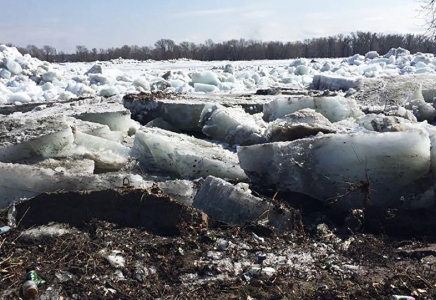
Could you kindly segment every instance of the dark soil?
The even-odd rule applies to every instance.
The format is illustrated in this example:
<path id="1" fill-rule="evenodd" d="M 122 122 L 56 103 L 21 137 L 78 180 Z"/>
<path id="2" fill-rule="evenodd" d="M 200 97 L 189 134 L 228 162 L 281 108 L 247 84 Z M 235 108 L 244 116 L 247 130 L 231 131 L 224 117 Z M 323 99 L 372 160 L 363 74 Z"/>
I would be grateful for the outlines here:
<path id="1" fill-rule="evenodd" d="M 142 92 L 137 94 L 128 94 L 124 96 L 124 100 L 127 101 L 139 100 L 142 101 L 152 101 L 156 99 L 176 99 L 176 97 L 180 97 L 180 93 L 167 93 L 160 91 L 157 92 L 147 93 Z"/>
<path id="2" fill-rule="evenodd" d="M 289 233 L 277 233 L 275 229 L 261 224 L 251 224 L 241 227 L 230 227 L 207 218 L 197 211 L 180 207 L 169 199 L 161 196 L 155 191 L 142 192 L 126 191 L 45 194 L 18 206 L 20 223 L 18 227 L 0 236 L 0 299 L 19 299 L 20 289 L 28 271 L 34 270 L 47 281 L 40 289 L 39 299 L 391 299 L 392 295 L 413 295 L 417 299 L 432 299 L 436 298 L 436 257 L 436 247 L 426 241 L 396 239 L 385 236 L 353 232 L 334 227 L 328 220 L 306 222 Z M 76 227 L 79 232 L 31 241 L 20 238 L 22 231 L 63 218 L 66 228 Z M 116 267 L 109 263 L 102 250 L 108 252 L 115 250 L 125 259 L 125 265 Z M 131 222 L 121 217 L 130 212 L 128 206 L 138 208 L 140 203 L 147 206 L 138 210 L 146 215 Z M 61 208 L 65 202 L 73 203 L 66 209 Z M 7 221 L 3 212 L 0 227 Z M 71 216 L 65 215 L 69 209 Z"/>

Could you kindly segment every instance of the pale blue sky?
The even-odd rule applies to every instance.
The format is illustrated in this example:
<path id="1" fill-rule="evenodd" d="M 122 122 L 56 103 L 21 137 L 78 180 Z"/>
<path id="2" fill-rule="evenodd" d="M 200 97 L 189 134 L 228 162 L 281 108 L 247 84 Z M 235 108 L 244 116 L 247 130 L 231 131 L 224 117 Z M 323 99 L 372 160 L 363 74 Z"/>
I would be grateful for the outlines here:
<path id="1" fill-rule="evenodd" d="M 0 22 L 0 43 L 10 42 L 22 46 L 33 44 L 40 46 L 47 44 L 55 46 L 58 50 L 73 51 L 79 43 L 91 48 L 95 48 L 136 44 L 140 46 L 151 45 L 160 38 L 168 38 L 180 42 L 185 40 L 198 43 L 210 38 L 217 42 L 234 38 L 289 41 L 355 31 L 359 30 L 392 33 L 423 33 L 423 23 L 418 14 L 419 3 L 415 0 L 238 0 L 188 0 L 41 0 L 0 0 L 1 17 Z"/>

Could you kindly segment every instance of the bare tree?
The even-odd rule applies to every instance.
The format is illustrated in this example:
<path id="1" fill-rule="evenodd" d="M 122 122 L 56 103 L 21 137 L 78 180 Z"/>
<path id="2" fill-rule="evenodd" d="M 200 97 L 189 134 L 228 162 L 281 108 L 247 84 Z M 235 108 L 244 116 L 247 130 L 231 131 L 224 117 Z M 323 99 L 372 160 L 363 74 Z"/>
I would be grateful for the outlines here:
<path id="1" fill-rule="evenodd" d="M 138 60 L 140 59 L 140 47 L 137 45 L 131 45 L 130 48 L 130 58 Z"/>
<path id="2" fill-rule="evenodd" d="M 107 52 L 105 49 L 101 48 L 99 49 L 100 61 L 103 61 Z"/>
<path id="3" fill-rule="evenodd" d="M 131 47 L 127 45 L 125 45 L 121 47 L 120 52 L 121 52 L 120 57 L 124 58 L 125 59 L 130 59 L 131 57 Z"/>
<path id="4" fill-rule="evenodd" d="M 42 50 L 37 47 L 38 46 L 32 45 L 28 45 L 26 48 L 28 53 L 33 57 L 40 58 L 42 57 L 41 52 L 42 54 Z"/>
<path id="5" fill-rule="evenodd" d="M 88 57 L 89 51 L 87 47 L 83 45 L 79 45 L 77 46 L 76 47 L 76 54 L 78 58 L 79 61 L 87 61 L 88 59 Z"/>
<path id="6" fill-rule="evenodd" d="M 53 56 L 56 55 L 56 49 L 53 47 L 48 45 L 44 45 L 46 46 L 43 46 L 43 49 L 45 56 L 46 61 L 52 62 L 53 60 Z"/>
<path id="7" fill-rule="evenodd" d="M 58 56 L 61 62 L 64 62 L 65 60 L 65 53 L 62 51 L 60 51 Z"/>
<path id="8" fill-rule="evenodd" d="M 427 34 L 431 36 L 433 39 L 436 35 L 436 0 L 421 0 L 422 4 L 421 5 L 421 12 L 423 15 L 425 19 L 427 28 Z"/>
<path id="9" fill-rule="evenodd" d="M 97 48 L 93 48 L 91 51 L 92 56 L 92 60 L 95 61 L 97 60 L 97 55 L 98 53 Z"/>
<path id="10" fill-rule="evenodd" d="M 347 57 L 358 53 L 363 55 L 369 51 L 376 51 L 380 54 L 385 54 L 392 48 L 404 47 L 413 53 L 419 52 L 436 53 L 435 34 L 431 36 L 427 34 L 387 34 L 357 31 L 347 35 L 341 34 L 333 36 L 308 39 L 301 41 L 284 42 L 278 41 L 265 42 L 258 40 L 235 39 L 221 42 L 214 42 L 210 39 L 200 44 L 184 41 L 177 45 L 172 39 L 161 39 L 156 42 L 153 47 L 132 45 L 125 45 L 121 47 L 104 49 L 93 48 L 90 52 L 86 46 L 77 45 L 75 53 L 56 53 L 56 48 L 46 45 L 41 49 L 34 45 L 29 45 L 25 48 L 16 47 L 23 54 L 29 53 L 31 56 L 52 61 L 87 61 L 98 58 L 102 61 L 120 58 L 142 60 L 158 60 L 178 58 L 186 58 L 200 60 L 243 60 L 266 59 L 286 59 L 302 57 L 324 58 Z M 431 18 L 436 17 L 436 0 L 418 0 L 427 5 L 422 6 L 428 13 Z M 436 22 L 434 19 L 432 23 L 434 33 L 436 33 Z"/>
<path id="11" fill-rule="evenodd" d="M 175 43 L 173 40 L 169 39 L 159 39 L 155 44 L 155 45 L 158 55 L 160 54 L 160 58 L 163 59 L 173 58 L 172 55 L 172 53 L 174 49 Z"/>

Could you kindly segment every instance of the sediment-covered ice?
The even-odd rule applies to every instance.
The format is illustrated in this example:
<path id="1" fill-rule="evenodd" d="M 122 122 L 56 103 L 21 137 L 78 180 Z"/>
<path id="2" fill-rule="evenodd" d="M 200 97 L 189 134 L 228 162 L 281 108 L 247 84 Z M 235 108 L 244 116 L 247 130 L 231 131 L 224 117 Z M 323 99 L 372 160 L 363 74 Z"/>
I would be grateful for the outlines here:
<path id="1" fill-rule="evenodd" d="M 123 188 L 123 178 L 128 178 L 131 186 L 138 188 L 144 188 L 151 185 L 143 180 L 141 176 L 137 175 L 119 173 L 115 174 L 105 174 L 97 175 L 84 173 L 82 174 L 63 172 L 41 167 L 18 164 L 4 163 L 0 163 L 0 208 L 7 207 L 8 204 L 21 198 L 29 198 L 45 192 L 53 192 L 61 190 L 68 191 L 95 190 L 101 190 L 113 188 Z"/>
<path id="2" fill-rule="evenodd" d="M 318 134 L 319 133 L 334 133 L 338 130 L 330 121 L 321 114 L 310 108 L 299 110 L 282 118 L 277 119 L 269 124 L 266 135 L 269 140 L 273 142 L 284 141 L 291 141 Z"/>
<path id="3" fill-rule="evenodd" d="M 144 169 L 160 170 L 164 172 L 168 172 L 183 178 L 194 178 L 207 177 L 209 174 L 221 178 L 242 180 L 246 178 L 244 171 L 240 168 L 236 154 L 229 151 L 218 145 L 192 137 L 185 135 L 179 134 L 156 128 L 142 128 L 135 134 L 134 150 Z"/>
<path id="4" fill-rule="evenodd" d="M 130 131 L 138 127 L 138 125 L 131 119 L 129 110 L 122 105 L 118 103 L 105 102 L 100 98 L 94 98 L 81 101 L 59 104 L 44 108 L 38 111 L 33 111 L 25 113 L 18 113 L 11 115 L 19 118 L 28 118 L 58 115 L 63 115 L 73 117 L 85 121 L 106 125 L 113 131 L 119 131 L 126 134 Z"/>
<path id="5" fill-rule="evenodd" d="M 152 100 L 148 101 L 125 101 L 125 105 L 142 124 L 145 124 L 157 118 L 161 118 L 178 129 L 181 130 L 185 130 L 200 131 L 199 122 L 201 114 L 205 105 L 205 102 L 180 100 Z"/>
<path id="6" fill-rule="evenodd" d="M 359 80 L 360 85 L 356 92 L 353 96 L 359 104 L 370 106 L 376 106 L 399 105 L 404 106 L 404 103 L 410 100 L 417 100 L 416 96 L 419 92 L 421 94 L 420 99 L 430 103 L 432 103 L 435 96 L 436 98 L 436 74 L 409 74 L 411 75 L 399 76 L 386 76 L 375 78 L 363 78 Z"/>
<path id="7" fill-rule="evenodd" d="M 384 105 L 386 106 L 367 106 L 362 108 L 362 111 L 366 114 L 382 114 L 386 116 L 391 116 L 400 117 L 410 121 L 414 123 L 418 122 L 413 112 L 401 106 L 388 106 Z"/>
<path id="8" fill-rule="evenodd" d="M 377 133 L 331 134 L 318 137 L 298 140 L 291 142 L 282 142 L 242 147 L 237 150 L 241 166 L 250 178 L 256 182 L 276 187 L 281 190 L 288 190 L 302 193 L 323 201 L 331 202 L 342 208 L 372 206 L 379 207 L 399 203 L 402 193 L 406 193 L 408 187 L 421 178 L 425 177 L 430 171 L 430 141 L 428 133 L 424 130 L 417 129 L 399 132 Z M 370 193 L 370 204 L 365 202 L 365 196 Z"/>
<path id="9" fill-rule="evenodd" d="M 12 162 L 37 156 L 40 157 L 52 157 L 56 156 L 73 143 L 74 139 L 72 130 L 68 125 L 63 115 L 56 116 L 47 116 L 39 118 L 35 117 L 31 118 L 10 117 L 0 118 L 0 161 L 7 162 Z"/>
<path id="10" fill-rule="evenodd" d="M 346 91 L 352 88 L 356 89 L 359 88 L 360 83 L 359 79 L 351 77 L 352 78 L 335 75 L 315 75 L 311 84 L 311 88 L 319 90 L 323 90 L 340 91 L 338 90 Z"/>
<path id="11" fill-rule="evenodd" d="M 416 120 L 409 120 L 402 117 L 397 116 L 393 115 L 385 115 L 381 113 L 379 114 L 368 114 L 357 119 L 355 123 L 366 129 L 371 131 L 384 132 L 393 132 L 404 131 L 416 128 L 420 129 L 424 128 L 429 125 L 424 122 L 417 124 Z"/>

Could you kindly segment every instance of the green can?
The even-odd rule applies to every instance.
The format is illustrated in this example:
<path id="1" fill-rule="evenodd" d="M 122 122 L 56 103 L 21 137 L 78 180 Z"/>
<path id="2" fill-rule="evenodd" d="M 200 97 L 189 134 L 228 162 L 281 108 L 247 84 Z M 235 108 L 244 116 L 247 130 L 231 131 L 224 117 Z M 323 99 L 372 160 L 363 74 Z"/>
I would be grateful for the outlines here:
<path id="1" fill-rule="evenodd" d="M 31 270 L 27 275 L 27 280 L 33 281 L 38 285 L 36 286 L 40 287 L 47 282 L 46 281 L 42 279 L 41 280 L 36 272 L 37 271 Z"/>

